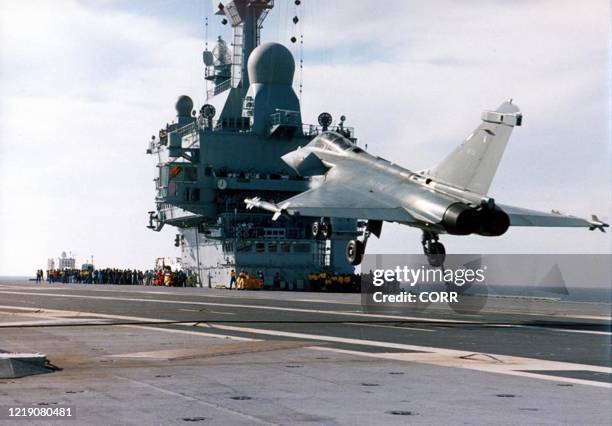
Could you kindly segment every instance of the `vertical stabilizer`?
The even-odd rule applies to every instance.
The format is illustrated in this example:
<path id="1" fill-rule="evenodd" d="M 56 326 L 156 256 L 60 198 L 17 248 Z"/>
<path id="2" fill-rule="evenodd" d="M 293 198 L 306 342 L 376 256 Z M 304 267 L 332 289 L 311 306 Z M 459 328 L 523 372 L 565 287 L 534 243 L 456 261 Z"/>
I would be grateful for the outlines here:
<path id="1" fill-rule="evenodd" d="M 514 126 L 521 126 L 522 116 L 518 107 L 509 101 L 504 103 L 496 111 L 486 111 L 482 113 L 482 122 L 478 128 L 466 138 L 464 142 L 459 146 L 440 163 L 425 173 L 435 180 L 463 189 L 480 194 L 485 195 L 488 191 Z"/>

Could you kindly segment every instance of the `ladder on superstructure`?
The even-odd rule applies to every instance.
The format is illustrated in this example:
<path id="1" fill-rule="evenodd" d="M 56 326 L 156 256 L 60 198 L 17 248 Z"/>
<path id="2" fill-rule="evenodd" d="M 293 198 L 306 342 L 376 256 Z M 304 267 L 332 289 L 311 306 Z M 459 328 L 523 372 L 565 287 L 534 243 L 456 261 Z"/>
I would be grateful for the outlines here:
<path id="1" fill-rule="evenodd" d="M 315 242 L 315 248 L 313 252 L 314 259 L 314 263 L 322 268 L 330 266 L 331 260 L 330 251 L 328 248 L 328 240 L 322 239 L 316 239 Z"/>
<path id="2" fill-rule="evenodd" d="M 243 40 L 244 26 L 241 24 L 234 28 L 232 47 L 233 52 L 232 63 L 231 80 L 232 78 L 231 87 L 238 87 L 241 80 L 243 48 Z"/>

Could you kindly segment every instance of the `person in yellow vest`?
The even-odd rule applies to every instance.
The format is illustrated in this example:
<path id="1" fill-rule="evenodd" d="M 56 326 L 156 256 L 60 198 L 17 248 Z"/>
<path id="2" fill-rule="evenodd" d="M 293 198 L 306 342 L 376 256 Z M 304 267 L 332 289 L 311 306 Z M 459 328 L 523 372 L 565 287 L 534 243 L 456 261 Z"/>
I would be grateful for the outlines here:
<path id="1" fill-rule="evenodd" d="M 172 273 L 170 268 L 167 268 L 164 273 L 164 285 L 167 287 L 171 287 L 172 285 Z"/>
<path id="2" fill-rule="evenodd" d="M 245 271 L 241 271 L 238 277 L 236 284 L 236 288 L 239 289 L 244 289 L 244 285 L 246 280 L 248 276 L 246 272 Z"/>

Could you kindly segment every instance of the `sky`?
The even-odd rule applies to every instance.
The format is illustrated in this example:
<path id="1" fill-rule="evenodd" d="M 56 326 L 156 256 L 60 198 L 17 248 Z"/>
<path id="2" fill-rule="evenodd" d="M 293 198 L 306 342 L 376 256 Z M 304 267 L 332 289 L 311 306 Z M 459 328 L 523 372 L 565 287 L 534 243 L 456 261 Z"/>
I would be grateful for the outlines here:
<path id="1" fill-rule="evenodd" d="M 482 109 L 493 109 L 510 97 L 523 110 L 524 124 L 514 132 L 489 193 L 499 202 L 547 211 L 553 208 L 579 216 L 611 217 L 610 70 L 610 2 L 605 0 L 576 1 L 499 1 L 469 0 L 462 2 L 444 1 L 304 0 L 298 8 L 291 1 L 279 0 L 264 24 L 262 40 L 284 42 L 305 65 L 296 75 L 303 83 L 301 98 L 304 123 L 315 123 L 318 113 L 328 110 L 335 118 L 345 114 L 362 147 L 415 171 L 435 165 L 478 126 Z M 173 245 L 174 230 L 167 226 L 158 234 L 147 229 L 147 211 L 154 209 L 155 158 L 144 154 L 149 137 L 174 118 L 174 102 L 181 93 L 193 97 L 197 108 L 205 101 L 202 58 L 206 34 L 211 42 L 220 34 L 229 40 L 230 28 L 220 25 L 209 1 L 7 0 L 0 2 L 0 275 L 28 275 L 64 251 L 74 253 L 81 264 L 93 257 L 97 266 L 151 268 L 156 257 L 180 255 Z M 513 228 L 500 238 L 442 236 L 449 253 L 611 253 L 610 235 L 578 229 Z M 371 239 L 367 250 L 372 253 L 411 253 L 420 251 L 420 230 L 386 223 L 380 240 Z M 303 53 L 288 39 L 303 34 Z M 297 26 L 290 21 L 296 12 L 301 19 Z"/>

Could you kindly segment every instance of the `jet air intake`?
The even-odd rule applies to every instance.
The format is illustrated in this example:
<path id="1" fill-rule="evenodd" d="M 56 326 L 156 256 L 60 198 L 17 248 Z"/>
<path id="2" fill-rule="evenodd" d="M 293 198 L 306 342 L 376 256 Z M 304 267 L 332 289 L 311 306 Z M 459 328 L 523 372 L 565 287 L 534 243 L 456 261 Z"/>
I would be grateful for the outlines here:
<path id="1" fill-rule="evenodd" d="M 477 209 L 460 202 L 457 202 L 450 205 L 446 210 L 443 217 L 442 224 L 448 233 L 454 235 L 468 235 L 474 233 L 484 236 L 499 236 L 504 234 L 507 230 L 510 224 L 509 216 L 496 206 L 492 208 L 486 208 L 482 207 Z"/>

